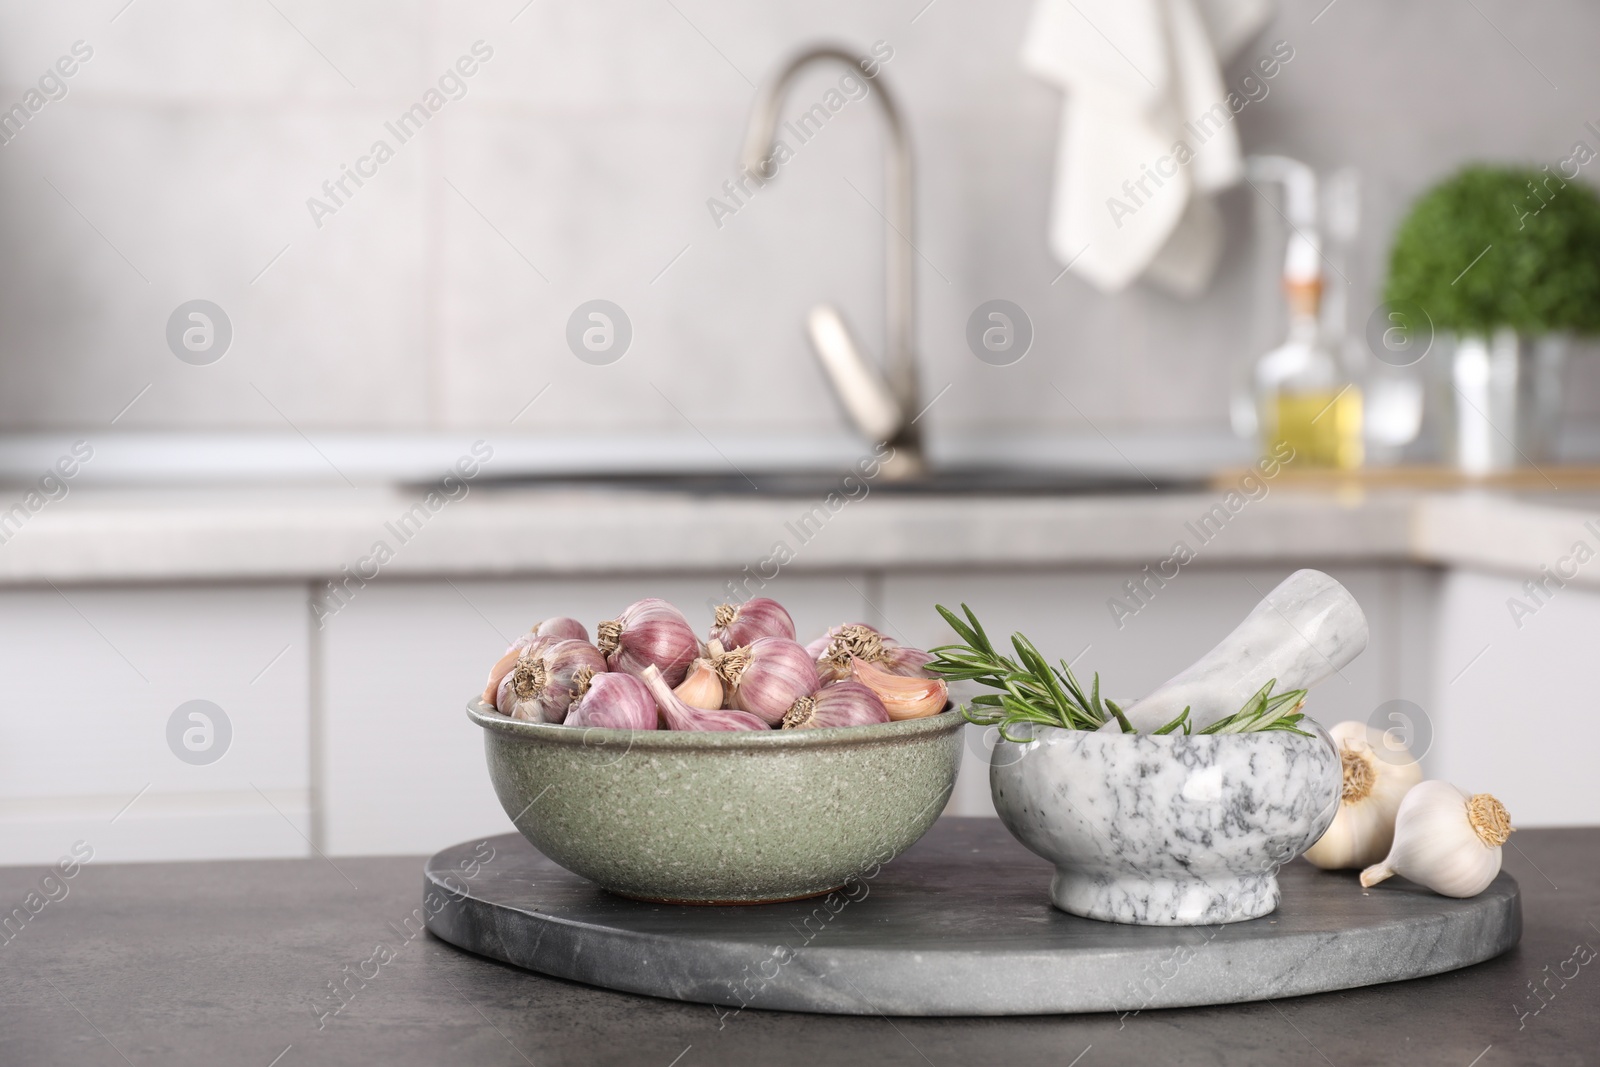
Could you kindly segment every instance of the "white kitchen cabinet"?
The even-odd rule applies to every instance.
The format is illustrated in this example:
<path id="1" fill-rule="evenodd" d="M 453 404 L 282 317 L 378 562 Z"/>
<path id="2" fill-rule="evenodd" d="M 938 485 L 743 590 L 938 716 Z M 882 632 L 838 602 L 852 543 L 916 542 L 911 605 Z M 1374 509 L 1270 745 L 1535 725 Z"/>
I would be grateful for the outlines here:
<path id="1" fill-rule="evenodd" d="M 481 730 L 466 719 L 464 705 L 482 688 L 488 669 L 514 636 L 551 615 L 573 615 L 590 628 L 643 596 L 659 596 L 678 604 L 699 628 L 710 629 L 710 605 L 722 601 L 723 575 L 542 580 L 377 581 L 360 590 L 321 630 L 323 656 L 320 745 L 323 846 L 332 854 L 429 853 L 462 840 L 513 829 L 493 793 L 486 771 Z M 865 576 L 785 576 L 765 590 L 789 607 L 802 636 L 866 616 L 870 586 Z"/>
<path id="2" fill-rule="evenodd" d="M 1594 713 L 1593 680 L 1596 640 L 1600 633 L 1600 592 L 1571 585 L 1559 589 L 1552 583 L 1538 600 L 1523 588 L 1527 578 L 1460 570 L 1443 575 L 1438 607 L 1438 655 L 1434 663 L 1434 702 L 1428 707 L 1434 732 L 1433 748 L 1425 762 L 1430 776 L 1444 778 L 1470 793 L 1491 792 L 1506 805 L 1516 826 L 1592 825 L 1600 821 L 1600 788 L 1594 768 L 1595 747 L 1590 734 Z M 1519 612 L 1513 616 L 1512 603 L 1534 608 L 1532 615 Z"/>
<path id="3" fill-rule="evenodd" d="M 1122 583 L 1140 576 L 1135 567 L 1034 571 L 951 571 L 898 573 L 886 577 L 881 607 L 892 635 L 923 648 L 945 643 L 954 637 L 932 607 L 936 602 L 957 611 L 963 601 L 972 607 L 997 645 L 1008 649 L 1012 632 L 1024 632 L 1049 659 L 1066 658 L 1087 687 L 1098 670 L 1105 696 L 1134 699 L 1179 671 L 1219 642 L 1296 565 L 1233 567 L 1196 564 L 1183 568 L 1161 588 L 1149 582 L 1141 605 L 1130 598 Z M 1365 719 L 1400 691 L 1401 605 L 1409 586 L 1399 579 L 1400 567 L 1355 567 L 1328 565 L 1325 569 L 1349 588 L 1366 612 L 1373 635 L 1366 652 L 1309 696 L 1306 710 L 1326 725 L 1350 718 Z M 993 815 L 988 783 L 987 751 L 994 743 L 994 729 L 968 726 L 968 750 L 950 812 L 965 815 Z M 1139 610 L 1132 616 L 1115 614 L 1106 603 L 1113 598 Z"/>
<path id="4" fill-rule="evenodd" d="M 309 644 L 304 586 L 296 585 L 143 588 L 69 587 L 0 591 L 0 676 L 6 680 L 0 726 L 0 863 L 53 863 L 80 839 L 93 847 L 95 862 L 230 857 L 304 856 L 310 853 Z M 169 721 L 180 704 L 207 700 L 222 710 L 205 721 L 183 718 L 192 760 L 219 756 L 210 762 L 185 762 L 169 747 Z"/>

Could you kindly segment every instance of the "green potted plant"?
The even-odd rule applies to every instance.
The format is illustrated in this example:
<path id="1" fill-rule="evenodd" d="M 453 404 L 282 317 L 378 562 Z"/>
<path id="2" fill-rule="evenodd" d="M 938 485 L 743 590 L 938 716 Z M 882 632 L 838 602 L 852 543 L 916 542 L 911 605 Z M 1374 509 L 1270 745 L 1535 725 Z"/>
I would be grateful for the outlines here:
<path id="1" fill-rule="evenodd" d="M 1393 323 L 1431 328 L 1440 334 L 1435 415 L 1444 459 L 1477 474 L 1552 459 L 1560 408 L 1566 338 L 1600 333 L 1600 200 L 1591 187 L 1553 168 L 1469 165 L 1421 196 L 1397 231 L 1391 253 L 1385 297 Z"/>

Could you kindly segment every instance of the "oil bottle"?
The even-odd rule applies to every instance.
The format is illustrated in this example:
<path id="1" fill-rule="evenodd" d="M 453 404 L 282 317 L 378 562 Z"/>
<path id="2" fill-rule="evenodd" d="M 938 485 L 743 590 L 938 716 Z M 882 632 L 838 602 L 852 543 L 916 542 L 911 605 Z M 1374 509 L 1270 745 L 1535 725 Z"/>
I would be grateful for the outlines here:
<path id="1" fill-rule="evenodd" d="M 1307 163 L 1284 156 L 1252 156 L 1246 161 L 1250 181 L 1277 183 L 1284 187 L 1284 216 L 1288 231 L 1281 280 L 1288 313 L 1287 340 L 1260 358 L 1251 372 L 1250 397 L 1236 407 L 1235 425 L 1242 428 L 1252 422 L 1265 454 L 1279 454 L 1284 443 L 1293 449 L 1293 463 L 1302 467 L 1349 469 L 1361 466 L 1364 459 L 1363 395 L 1347 373 L 1334 341 L 1343 334 L 1343 322 L 1326 323 L 1323 313 L 1323 262 L 1317 174 Z M 1342 303 L 1335 300 L 1331 318 L 1342 319 Z"/>
<path id="2" fill-rule="evenodd" d="M 1286 276 L 1284 286 L 1289 309 L 1289 332 L 1285 342 L 1262 357 L 1255 367 L 1255 381 L 1262 448 L 1270 455 L 1284 443 L 1293 449 L 1295 464 L 1307 467 L 1351 469 L 1361 466 L 1364 458 L 1363 407 L 1361 390 L 1348 376 L 1320 321 L 1321 278 L 1314 275 L 1298 277 Z"/>

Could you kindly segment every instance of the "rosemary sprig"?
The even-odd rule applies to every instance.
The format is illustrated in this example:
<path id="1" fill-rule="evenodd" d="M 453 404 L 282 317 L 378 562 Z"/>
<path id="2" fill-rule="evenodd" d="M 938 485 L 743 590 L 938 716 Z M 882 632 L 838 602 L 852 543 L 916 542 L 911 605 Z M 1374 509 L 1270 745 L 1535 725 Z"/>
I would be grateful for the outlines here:
<path id="1" fill-rule="evenodd" d="M 971 680 L 997 692 L 981 694 L 960 709 L 965 719 L 976 724 L 996 726 L 1004 740 L 1023 744 L 1030 738 L 1013 736 L 1007 729 L 1024 724 L 1052 726 L 1066 729 L 1095 730 L 1114 719 L 1125 733 L 1137 732 L 1119 705 L 1101 695 L 1097 672 L 1087 694 L 1065 660 L 1052 667 L 1027 637 L 1017 632 L 1011 637 L 1015 658 L 999 653 L 969 605 L 961 604 L 964 619 L 940 604 L 935 608 L 963 642 L 931 649 L 934 658 L 928 667 L 949 680 Z M 1306 691 L 1302 689 L 1273 695 L 1274 678 L 1248 700 L 1240 711 L 1200 730 L 1201 735 L 1282 730 L 1305 734 L 1298 726 Z M 1151 733 L 1192 733 L 1187 706 L 1178 716 Z"/>
<path id="2" fill-rule="evenodd" d="M 980 695 L 960 710 L 968 722 L 998 726 L 1004 739 L 1020 743 L 1028 739 L 1013 737 L 1007 728 L 1025 723 L 1089 730 L 1097 729 L 1110 717 L 1099 696 L 1098 676 L 1094 681 L 1092 697 L 1086 695 L 1071 669 L 1063 660 L 1059 669 L 1049 666 L 1033 644 L 1021 633 L 1012 636 L 1016 660 L 997 651 L 972 610 L 963 603 L 964 620 L 940 604 L 936 608 L 964 643 L 931 649 L 934 659 L 928 666 L 949 680 L 971 680 L 998 692 Z"/>

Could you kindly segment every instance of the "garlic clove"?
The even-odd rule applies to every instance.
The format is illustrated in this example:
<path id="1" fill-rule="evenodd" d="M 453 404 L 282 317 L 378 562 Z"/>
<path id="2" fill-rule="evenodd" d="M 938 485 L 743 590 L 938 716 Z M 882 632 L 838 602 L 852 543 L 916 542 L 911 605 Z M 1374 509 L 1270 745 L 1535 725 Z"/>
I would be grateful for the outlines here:
<path id="1" fill-rule="evenodd" d="M 711 710 L 721 709 L 724 705 L 725 692 L 722 680 L 709 659 L 697 658 L 691 666 L 683 681 L 674 688 L 674 693 L 685 703 L 692 707 Z"/>
<path id="2" fill-rule="evenodd" d="M 570 726 L 639 730 L 653 730 L 659 728 L 658 713 L 654 699 L 646 685 L 634 676 L 618 672 L 595 674 L 571 705 L 564 723 Z"/>
<path id="3" fill-rule="evenodd" d="M 502 678 L 497 687 L 493 704 L 498 712 L 508 717 L 514 717 L 516 698 L 513 686 L 513 673 L 508 671 Z"/>
<path id="4" fill-rule="evenodd" d="M 765 730 L 770 728 L 764 720 L 754 714 L 734 709 L 700 709 L 689 706 L 674 694 L 661 671 L 653 665 L 645 668 L 639 677 L 654 698 L 657 710 L 669 729 L 676 730 L 718 731 Z"/>
<path id="5" fill-rule="evenodd" d="M 495 703 L 501 681 L 507 676 L 514 667 L 521 654 L 521 650 L 513 648 L 502 656 L 491 669 L 482 697 L 483 702 L 491 704 Z"/>
<path id="6" fill-rule="evenodd" d="M 720 642 L 726 647 L 731 648 L 748 645 L 762 637 L 773 636 L 795 641 L 796 633 L 792 617 L 777 601 L 763 597 L 757 597 L 740 604 L 723 604 L 715 609 L 713 628 L 709 637 Z"/>
<path id="7" fill-rule="evenodd" d="M 601 622 L 597 627 L 597 644 L 611 670 L 640 675 L 646 667 L 654 665 L 660 670 L 670 686 L 680 684 L 700 649 L 699 642 L 686 618 L 676 607 L 659 598 L 647 598 L 630 605 L 617 619 Z"/>
<path id="8" fill-rule="evenodd" d="M 857 682 L 845 681 L 825 686 L 812 695 L 800 698 L 786 713 L 782 722 L 782 729 L 805 729 L 853 726 L 890 722 L 889 716 L 882 702 L 871 689 Z"/>
<path id="9" fill-rule="evenodd" d="M 1328 830 L 1304 854 L 1307 861 L 1323 869 L 1361 869 L 1377 863 L 1389 853 L 1394 837 L 1395 816 L 1406 793 L 1422 779 L 1421 767 L 1404 747 L 1381 731 L 1354 720 L 1337 724 L 1328 731 L 1340 753 L 1344 777 L 1339 808 Z"/>
<path id="10" fill-rule="evenodd" d="M 1363 870 L 1359 879 L 1364 887 L 1371 887 L 1397 874 L 1441 894 L 1453 897 L 1471 897 L 1485 890 L 1501 868 L 1501 846 L 1513 831 L 1506 808 L 1490 794 L 1469 795 L 1448 782 L 1430 779 L 1412 787 L 1401 803 L 1396 817 L 1393 844 L 1384 860 Z"/>
<path id="11" fill-rule="evenodd" d="M 939 713 L 948 701 L 948 685 L 943 679 L 918 678 L 891 673 L 881 667 L 854 657 L 850 666 L 852 677 L 875 692 L 883 703 L 890 719 L 896 721 L 929 716 Z"/>
<path id="12" fill-rule="evenodd" d="M 780 637 L 763 637 L 748 645 L 717 654 L 714 661 L 718 673 L 728 688 L 728 703 L 734 708 L 755 714 L 770 726 L 777 726 L 798 699 L 810 695 L 819 688 L 820 682 L 815 664 L 807 651 L 796 642 Z"/>

